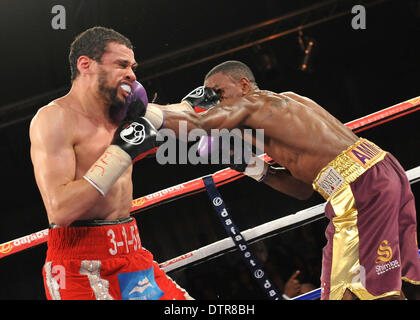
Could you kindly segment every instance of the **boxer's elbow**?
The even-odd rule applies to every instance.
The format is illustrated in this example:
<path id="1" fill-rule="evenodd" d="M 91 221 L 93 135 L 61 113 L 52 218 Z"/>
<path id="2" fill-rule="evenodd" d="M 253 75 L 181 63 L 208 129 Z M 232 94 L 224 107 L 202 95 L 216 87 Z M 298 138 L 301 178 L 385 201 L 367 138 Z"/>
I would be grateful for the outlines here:
<path id="1" fill-rule="evenodd" d="M 301 200 L 308 200 L 313 194 L 313 190 L 311 186 L 305 186 L 298 190 L 295 196 L 296 199 Z"/>
<path id="2" fill-rule="evenodd" d="M 291 184 L 289 184 L 291 195 L 295 198 L 299 200 L 308 200 L 313 194 L 313 190 L 312 185 L 306 183 L 302 181 L 291 176 L 289 182 Z"/>
<path id="3" fill-rule="evenodd" d="M 63 218 L 53 216 L 52 220 L 51 218 L 51 223 L 53 223 L 58 226 L 61 227 L 66 227 L 70 226 L 73 221 L 71 221 L 67 219 L 61 219 Z"/>
<path id="4" fill-rule="evenodd" d="M 55 202 L 52 202 L 50 206 L 47 207 L 47 212 L 50 222 L 55 224 L 61 227 L 66 227 L 70 225 L 73 221 L 69 219 L 70 213 L 68 212 L 68 208 L 66 208 Z"/>
<path id="5" fill-rule="evenodd" d="M 264 183 L 268 185 L 274 189 L 299 200 L 307 200 L 312 196 L 313 192 L 312 186 L 294 177 L 284 168 L 280 168 L 276 170 L 268 171 L 270 172 L 264 180 Z"/>
<path id="6" fill-rule="evenodd" d="M 70 193 L 72 192 L 58 194 L 53 197 L 49 199 L 46 205 L 47 213 L 50 221 L 61 227 L 67 227 L 76 220 L 82 218 L 85 213 L 92 207 L 95 200 L 101 195 L 95 190 L 91 193 L 98 193 L 98 196 L 92 197 L 89 192 L 85 192 L 82 197 L 80 194 L 76 195 Z"/>

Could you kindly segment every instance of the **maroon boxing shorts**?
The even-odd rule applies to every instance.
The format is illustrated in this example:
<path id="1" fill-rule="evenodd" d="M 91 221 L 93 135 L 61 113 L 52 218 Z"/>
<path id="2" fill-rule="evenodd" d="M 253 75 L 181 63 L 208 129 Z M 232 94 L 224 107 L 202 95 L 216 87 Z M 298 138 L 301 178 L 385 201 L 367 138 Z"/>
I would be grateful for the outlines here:
<path id="1" fill-rule="evenodd" d="M 321 299 L 342 300 L 346 288 L 355 295 L 363 300 L 380 298 L 400 294 L 403 280 L 415 284 L 420 285 L 420 262 L 418 254 L 416 213 L 414 199 L 405 171 L 394 157 L 366 139 L 361 139 L 344 151 L 322 169 L 312 185 L 327 201 L 325 212 L 326 216 L 330 221 L 325 232 L 327 243 L 323 250 L 323 256 L 321 282 Z"/>

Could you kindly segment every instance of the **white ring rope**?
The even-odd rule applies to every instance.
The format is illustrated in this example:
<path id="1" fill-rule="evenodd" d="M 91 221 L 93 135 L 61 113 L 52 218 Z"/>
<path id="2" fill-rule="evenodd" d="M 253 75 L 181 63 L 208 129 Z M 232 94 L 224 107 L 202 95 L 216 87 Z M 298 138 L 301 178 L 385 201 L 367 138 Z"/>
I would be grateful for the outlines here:
<path id="1" fill-rule="evenodd" d="M 295 213 L 260 225 L 241 232 L 247 242 L 251 242 L 271 233 L 297 224 L 301 226 L 303 222 L 310 223 L 324 217 L 324 210 L 326 203 L 322 203 Z M 220 253 L 224 252 L 235 247 L 233 240 L 229 237 L 213 243 L 163 262 L 159 265 L 167 272 L 177 270 L 189 264 L 198 262 L 209 257 L 213 257 Z M 420 181 L 420 166 L 407 171 L 405 172 L 411 184 Z"/>

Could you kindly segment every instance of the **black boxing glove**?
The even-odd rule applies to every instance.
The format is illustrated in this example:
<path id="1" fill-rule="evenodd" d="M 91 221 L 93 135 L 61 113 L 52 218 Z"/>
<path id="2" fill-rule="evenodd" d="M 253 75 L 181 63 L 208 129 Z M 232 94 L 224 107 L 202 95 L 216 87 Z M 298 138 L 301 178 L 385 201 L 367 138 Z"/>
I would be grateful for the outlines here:
<path id="1" fill-rule="evenodd" d="M 188 102 L 191 106 L 192 107 L 196 106 L 207 110 L 213 107 L 219 103 L 220 101 L 220 97 L 218 93 L 209 87 L 201 86 L 192 91 L 181 100 L 184 101 Z"/>
<path id="2" fill-rule="evenodd" d="M 127 121 L 120 126 L 115 133 L 112 145 L 116 145 L 124 151 L 130 156 L 133 163 L 142 159 L 148 155 L 155 152 L 161 143 L 157 141 L 158 132 L 148 118 L 141 117 L 136 119 Z"/>
<path id="3" fill-rule="evenodd" d="M 141 117 L 133 121 L 126 121 L 115 131 L 113 142 L 90 168 L 83 177 L 103 195 L 105 196 L 115 182 L 126 170 L 132 163 L 142 159 L 148 155 L 155 152 L 160 144 L 156 139 L 158 134 L 156 128 L 152 125 L 150 121 L 143 117 Z"/>

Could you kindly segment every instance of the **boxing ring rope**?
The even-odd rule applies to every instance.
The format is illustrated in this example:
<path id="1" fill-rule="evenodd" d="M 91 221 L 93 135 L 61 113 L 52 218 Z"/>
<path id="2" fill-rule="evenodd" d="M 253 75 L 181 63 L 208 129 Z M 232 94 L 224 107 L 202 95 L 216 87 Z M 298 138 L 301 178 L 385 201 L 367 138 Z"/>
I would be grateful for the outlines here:
<path id="1" fill-rule="evenodd" d="M 242 233 L 246 241 L 255 241 L 270 234 L 283 232 L 287 229 L 292 229 L 315 221 L 323 218 L 325 203 L 323 203 L 315 206 L 247 230 Z M 201 192 L 206 190 L 203 181 L 204 176 L 178 185 L 170 187 L 154 193 L 133 200 L 132 207 L 129 214 L 138 213 L 159 205 Z M 419 96 L 347 123 L 346 126 L 357 133 L 420 110 L 420 97 Z M 167 272 L 175 270 L 192 263 L 221 254 L 235 246 L 231 238 L 225 238 L 212 244 L 190 252 L 169 260 L 159 265 Z M 38 245 L 47 241 L 48 237 L 48 228 L 26 236 L 0 244 L 0 259 L 4 257 Z M 243 174 L 229 168 L 215 172 L 212 176 L 216 186 L 220 186 L 234 181 L 244 176 Z M 420 181 L 420 166 L 406 172 L 411 184 Z M 258 156 L 268 162 L 274 161 L 268 155 L 265 154 Z M 318 289 L 308 293 L 316 296 Z M 300 296 L 294 299 L 300 299 Z"/>
<path id="2" fill-rule="evenodd" d="M 241 232 L 246 242 L 251 243 L 261 239 L 287 231 L 313 222 L 324 218 L 324 211 L 326 203 L 322 203 L 295 213 L 260 225 Z M 174 271 L 185 267 L 191 264 L 197 264 L 219 256 L 224 254 L 230 250 L 235 250 L 235 244 L 230 236 L 221 240 L 166 261 L 159 265 L 167 272 Z M 320 288 L 296 297 L 290 300 L 314 300 L 320 298 Z M 420 166 L 407 171 L 406 172 L 411 185 L 420 181 Z M 420 258 L 420 249 L 419 256 Z"/>
<path id="3" fill-rule="evenodd" d="M 247 242 L 251 243 L 261 239 L 261 238 L 276 234 L 302 226 L 324 218 L 324 211 L 326 202 L 314 206 L 280 218 L 265 223 L 241 232 Z M 194 263 L 206 258 L 213 257 L 217 254 L 225 253 L 228 250 L 235 247 L 233 240 L 229 237 L 228 237 L 208 245 L 176 257 L 160 264 L 161 267 L 167 272 L 179 269 L 189 264 Z M 407 171 L 406 172 L 407 176 L 411 184 L 420 181 L 420 166 Z"/>
<path id="4" fill-rule="evenodd" d="M 313 206 L 290 215 L 274 220 L 265 223 L 241 232 L 246 242 L 251 243 L 261 239 L 299 227 L 324 218 L 324 211 L 326 202 Z M 231 237 L 228 237 L 212 243 L 208 245 L 176 257 L 160 264 L 160 267 L 167 272 L 177 270 L 191 264 L 197 264 L 205 259 L 208 260 L 224 254 L 235 247 L 235 245 Z M 420 181 L 420 166 L 405 172 L 411 185 Z M 303 299 L 306 295 L 315 299 L 320 297 L 320 289 L 316 289 L 306 294 L 295 298 L 292 300 L 309 300 Z"/>

